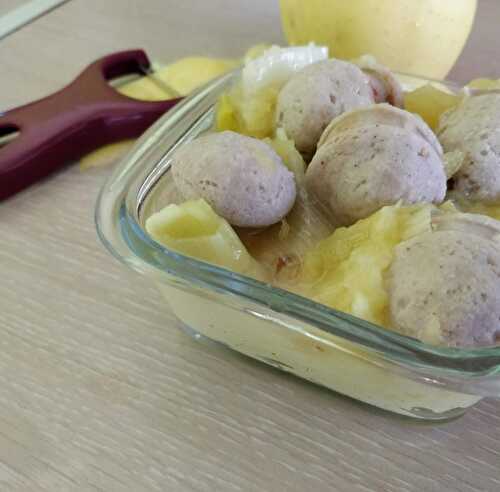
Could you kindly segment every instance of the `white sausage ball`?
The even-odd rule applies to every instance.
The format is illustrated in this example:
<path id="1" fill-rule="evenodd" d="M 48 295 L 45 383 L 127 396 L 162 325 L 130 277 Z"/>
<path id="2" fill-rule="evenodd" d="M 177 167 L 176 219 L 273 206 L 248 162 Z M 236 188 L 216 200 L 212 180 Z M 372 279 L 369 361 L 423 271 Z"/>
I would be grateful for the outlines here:
<path id="1" fill-rule="evenodd" d="M 431 344 L 461 347 L 496 345 L 500 340 L 500 247 L 497 239 L 500 223 L 487 217 L 465 214 L 455 214 L 445 218 L 445 223 L 432 232 L 422 234 L 397 246 L 394 259 L 388 273 L 388 283 L 391 324 L 399 332 Z"/>
<path id="2" fill-rule="evenodd" d="M 457 107 L 447 112 L 441 117 L 438 131 L 438 135 L 446 151 L 452 151 L 459 150 L 462 154 L 462 166 L 453 177 L 453 188 L 455 196 L 475 201 L 494 202 L 500 201 L 500 94 L 489 94 L 467 98 Z"/>
<path id="3" fill-rule="evenodd" d="M 344 61 L 329 59 L 308 66 L 290 78 L 278 95 L 276 114 L 276 125 L 284 128 L 287 135 L 293 139 L 298 150 L 306 155 L 312 155 L 316 149 L 316 145 L 323 131 L 332 119 L 347 111 L 360 107 L 367 106 L 374 103 L 374 96 L 367 76 L 355 65 Z"/>
<path id="4" fill-rule="evenodd" d="M 217 214 L 225 218 L 230 224 L 245 227 L 264 227 L 280 221 L 292 209 L 296 196 L 295 176 L 287 168 L 276 152 L 267 144 L 257 139 L 245 136 L 229 131 L 225 131 L 200 137 L 180 147 L 175 153 L 172 159 L 172 173 L 175 185 L 185 200 L 203 198 L 210 204 Z"/>
<path id="5" fill-rule="evenodd" d="M 376 124 L 372 126 L 361 126 L 330 135 L 327 142 L 320 147 L 306 171 L 306 186 L 328 213 L 335 224 L 345 226 L 367 217 L 384 206 L 394 204 L 401 200 L 404 204 L 425 203 L 438 203 L 444 200 L 446 189 L 446 177 L 441 157 L 432 145 L 416 133 L 392 126 Z"/>

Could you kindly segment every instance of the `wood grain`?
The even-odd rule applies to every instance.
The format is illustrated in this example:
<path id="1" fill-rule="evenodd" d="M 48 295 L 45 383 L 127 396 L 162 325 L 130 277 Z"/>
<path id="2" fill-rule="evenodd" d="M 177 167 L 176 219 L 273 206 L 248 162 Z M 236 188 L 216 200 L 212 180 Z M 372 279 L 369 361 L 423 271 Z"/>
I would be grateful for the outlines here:
<path id="1" fill-rule="evenodd" d="M 461 419 L 441 425 L 427 425 L 389 415 L 317 387 L 217 347 L 200 345 L 179 332 L 155 289 L 114 261 L 98 243 L 93 222 L 95 196 L 109 169 L 93 169 L 83 173 L 74 165 L 0 205 L 0 490 L 21 492 L 94 491 L 346 491 L 500 491 L 500 402 L 485 400 Z M 115 49 L 141 45 L 163 61 L 192 53 L 234 56 L 261 39 L 279 39 L 277 5 L 263 0 L 251 3 L 226 0 L 176 2 L 117 0 L 74 0 L 0 43 L 1 105 L 15 105 L 44 94 L 67 82 L 86 62 Z M 477 22 L 500 12 L 491 1 Z"/>

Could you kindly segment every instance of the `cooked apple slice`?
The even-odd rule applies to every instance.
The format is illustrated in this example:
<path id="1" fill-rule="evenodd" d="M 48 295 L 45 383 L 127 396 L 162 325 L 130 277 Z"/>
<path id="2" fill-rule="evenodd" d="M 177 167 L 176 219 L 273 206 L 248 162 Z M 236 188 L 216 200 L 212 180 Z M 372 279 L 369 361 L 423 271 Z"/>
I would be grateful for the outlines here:
<path id="1" fill-rule="evenodd" d="M 250 255 L 228 222 L 216 214 L 205 200 L 199 198 L 198 200 L 188 201 L 179 205 L 173 204 L 167 206 L 147 219 L 146 224 L 146 230 L 156 241 L 178 252 L 228 269 L 233 271 L 260 279 L 265 279 L 265 270 Z"/>

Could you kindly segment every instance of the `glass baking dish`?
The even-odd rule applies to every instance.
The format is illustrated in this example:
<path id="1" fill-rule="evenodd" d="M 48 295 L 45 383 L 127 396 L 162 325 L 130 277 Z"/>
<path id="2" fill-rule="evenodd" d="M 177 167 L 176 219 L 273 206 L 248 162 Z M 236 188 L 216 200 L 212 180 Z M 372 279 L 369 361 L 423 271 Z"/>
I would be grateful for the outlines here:
<path id="1" fill-rule="evenodd" d="M 398 334 L 278 288 L 177 253 L 157 243 L 149 237 L 144 228 L 145 219 L 152 213 L 176 200 L 170 173 L 171 154 L 180 145 L 212 129 L 217 98 L 239 78 L 239 71 L 235 71 L 208 84 L 167 113 L 140 138 L 123 162 L 116 168 L 102 189 L 97 203 L 96 220 L 99 235 L 104 244 L 113 255 L 138 273 L 147 277 L 158 286 L 181 329 L 198 339 L 207 338 L 280 369 L 359 400 L 392 412 L 426 420 L 448 419 L 460 415 L 483 397 L 500 397 L 500 347 L 473 349 L 437 348 Z M 430 81 L 401 74 L 400 78 L 407 91 Z M 431 82 L 453 92 L 459 90 L 457 86 L 442 82 Z"/>

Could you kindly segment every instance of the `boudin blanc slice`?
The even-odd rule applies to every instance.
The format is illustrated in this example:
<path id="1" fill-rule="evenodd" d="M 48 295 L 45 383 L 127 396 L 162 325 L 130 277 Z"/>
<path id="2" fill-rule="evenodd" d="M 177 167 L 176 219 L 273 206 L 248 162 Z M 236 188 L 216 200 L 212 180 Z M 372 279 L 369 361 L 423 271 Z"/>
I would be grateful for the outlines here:
<path id="1" fill-rule="evenodd" d="M 441 118 L 437 134 L 446 152 L 459 150 L 462 154 L 462 164 L 453 177 L 453 192 L 455 196 L 474 201 L 495 202 L 500 201 L 500 94 L 496 93 L 469 97 L 464 99 L 459 106 L 445 113 Z"/>
<path id="2" fill-rule="evenodd" d="M 384 206 L 394 204 L 401 201 L 405 204 L 424 203 L 439 203 L 443 201 L 446 191 L 446 177 L 441 153 L 437 151 L 434 142 L 430 143 L 417 128 L 377 123 L 366 125 L 362 118 L 359 124 L 350 125 L 338 132 L 331 132 L 327 140 L 317 151 L 306 172 L 306 188 L 326 211 L 336 225 L 349 225 L 368 216 Z M 371 111 L 379 113 L 378 104 L 365 112 L 367 120 L 374 119 L 369 115 Z"/>
<path id="3" fill-rule="evenodd" d="M 296 186 L 294 176 L 287 168 L 276 152 L 263 141 L 228 131 L 206 135 L 185 144 L 176 151 L 172 159 L 172 173 L 175 185 L 185 200 L 203 198 L 210 204 L 217 214 L 225 218 L 230 224 L 245 227 L 264 227 L 280 221 L 292 209 L 296 196 Z"/>
<path id="4" fill-rule="evenodd" d="M 500 244 L 499 240 L 500 222 L 479 215 L 459 214 L 446 214 L 434 221 L 435 229 L 398 245 L 387 277 L 391 323 L 393 328 L 401 333 L 431 344 L 458 347 L 488 346 L 500 343 Z"/>
<path id="5" fill-rule="evenodd" d="M 311 156 L 314 152 L 318 141 L 323 131 L 332 119 L 347 111 L 360 107 L 367 106 L 374 103 L 374 95 L 367 76 L 354 64 L 334 59 L 329 59 L 309 65 L 291 77 L 279 93 L 277 101 L 276 118 L 276 126 L 283 127 L 288 137 L 293 139 L 298 150 L 305 155 Z"/>
<path id="6" fill-rule="evenodd" d="M 278 96 L 276 115 L 276 125 L 284 128 L 288 136 L 294 140 L 298 150 L 308 157 L 312 156 L 322 132 L 332 119 L 346 112 L 373 104 L 386 102 L 403 108 L 403 92 L 400 84 L 390 70 L 374 62 L 357 64 L 334 59 L 329 59 L 312 64 L 291 77 Z"/>
<path id="7" fill-rule="evenodd" d="M 473 134 L 493 129 L 500 127 L 500 93 L 494 93 L 468 97 L 464 98 L 459 105 L 447 111 L 441 116 L 437 133 L 440 140 L 445 150 L 452 150 L 458 146 Z"/>
<path id="8" fill-rule="evenodd" d="M 392 126 L 410 131 L 420 136 L 430 144 L 440 156 L 444 153 L 439 141 L 434 133 L 420 116 L 398 108 L 386 103 L 381 104 L 373 105 L 347 112 L 331 121 L 323 133 L 318 143 L 318 149 L 327 142 L 331 135 L 356 127 L 365 126 L 373 126 L 378 124 Z"/>

